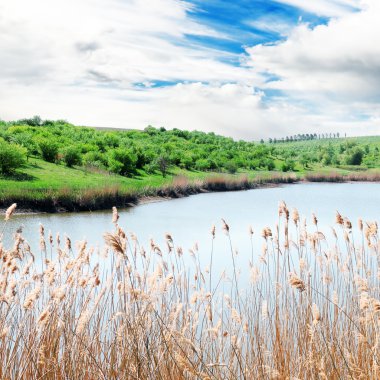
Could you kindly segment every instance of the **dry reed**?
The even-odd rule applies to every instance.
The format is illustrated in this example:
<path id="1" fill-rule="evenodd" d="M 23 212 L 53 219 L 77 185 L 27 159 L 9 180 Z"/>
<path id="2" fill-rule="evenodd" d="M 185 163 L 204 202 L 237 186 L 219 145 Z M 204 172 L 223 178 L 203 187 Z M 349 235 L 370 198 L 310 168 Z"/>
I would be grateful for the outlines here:
<path id="1" fill-rule="evenodd" d="M 354 238 L 352 223 L 337 212 L 337 227 L 330 240 L 319 230 L 317 217 L 313 216 L 310 230 L 295 209 L 291 215 L 285 203 L 280 203 L 277 226 L 263 229 L 262 237 L 264 245 L 260 255 L 253 244 L 249 265 L 244 269 L 251 278 L 244 283 L 238 268 L 233 267 L 233 282 L 226 274 L 217 281 L 200 266 L 198 247 L 192 249 L 194 267 L 190 268 L 182 249 L 176 246 L 172 235 L 166 234 L 167 249 L 158 247 L 152 240 L 147 253 L 134 235 L 128 236 L 119 225 L 119 215 L 114 207 L 112 217 L 116 230 L 105 234 L 106 250 L 94 251 L 83 242 L 73 249 L 69 237 L 61 248 L 59 235 L 54 243 L 51 234 L 41 247 L 41 255 L 33 254 L 24 237 L 17 233 L 12 249 L 0 249 L 0 379 L 305 379 L 376 379 L 380 377 L 380 336 L 379 237 L 376 223 L 360 221 Z M 225 239 L 227 244 L 231 244 L 230 227 L 223 219 L 221 227 L 227 236 L 218 235 L 216 228 L 212 226 L 210 240 Z M 47 248 L 56 253 L 50 260 L 45 257 Z M 41 225 L 40 238 L 45 240 L 45 232 Z M 248 239 L 253 239 L 253 231 L 250 227 Z"/>

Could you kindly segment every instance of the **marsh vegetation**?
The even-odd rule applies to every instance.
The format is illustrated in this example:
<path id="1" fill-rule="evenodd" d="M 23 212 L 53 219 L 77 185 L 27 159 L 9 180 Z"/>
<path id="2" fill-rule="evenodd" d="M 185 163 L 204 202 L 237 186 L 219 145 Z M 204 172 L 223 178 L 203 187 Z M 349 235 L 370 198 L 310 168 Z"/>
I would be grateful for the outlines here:
<path id="1" fill-rule="evenodd" d="M 228 222 L 223 220 L 216 226 L 211 226 L 209 236 L 211 244 L 221 238 L 230 248 L 230 264 L 223 273 L 214 273 L 216 257 L 214 251 L 200 252 L 196 245 L 189 251 L 184 251 L 170 234 L 165 234 L 165 246 L 158 246 L 154 241 L 141 245 L 136 236 L 128 234 L 121 227 L 117 210 L 113 210 L 114 229 L 104 234 L 105 250 L 94 250 L 83 241 L 76 245 L 67 237 L 50 235 L 42 225 L 39 232 L 40 250 L 34 253 L 20 232 L 16 233 L 12 249 L 1 249 L 0 368 L 2 378 L 35 379 L 63 378 L 80 379 L 86 378 L 117 379 L 121 378 L 182 379 L 291 379 L 327 378 L 375 379 L 379 377 L 378 329 L 380 313 L 378 265 L 379 250 L 377 222 L 360 220 L 355 223 L 337 212 L 335 227 L 330 231 L 321 231 L 315 214 L 309 221 L 301 219 L 297 210 L 289 208 L 281 201 L 276 222 L 258 232 L 262 240 L 261 250 L 254 246 L 245 254 L 246 264 L 243 270 L 236 266 L 236 256 Z M 208 265 L 200 265 L 200 255 L 207 255 Z M 14 209 L 10 207 L 4 219 L 9 219 Z M 193 265 L 185 264 L 185 256 L 189 256 Z M 247 239 L 257 232 L 249 229 Z M 242 282 L 241 277 L 248 276 L 251 280 Z M 1 233 L 7 233 L 6 221 Z M 107 260 L 107 271 L 102 270 Z"/>

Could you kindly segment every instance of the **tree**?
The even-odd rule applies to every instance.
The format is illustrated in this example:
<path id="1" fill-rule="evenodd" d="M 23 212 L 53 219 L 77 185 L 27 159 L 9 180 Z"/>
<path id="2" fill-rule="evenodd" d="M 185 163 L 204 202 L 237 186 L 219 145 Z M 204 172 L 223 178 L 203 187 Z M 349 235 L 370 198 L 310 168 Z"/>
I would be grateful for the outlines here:
<path id="1" fill-rule="evenodd" d="M 22 132 L 18 133 L 12 133 L 12 134 L 9 140 L 11 142 L 19 145 L 27 149 L 27 161 L 30 156 L 37 155 L 38 153 L 38 146 L 34 140 L 33 141 L 33 136 L 31 133 L 25 132 Z"/>
<path id="2" fill-rule="evenodd" d="M 295 167 L 295 162 L 291 160 L 287 160 L 282 164 L 281 169 L 283 172 L 294 171 Z"/>
<path id="3" fill-rule="evenodd" d="M 86 153 L 83 157 L 83 161 L 85 165 L 91 166 L 103 169 L 105 169 L 107 165 L 107 160 L 105 156 L 101 153 L 98 151 L 91 151 Z"/>
<path id="4" fill-rule="evenodd" d="M 333 159 L 333 155 L 331 153 L 327 152 L 323 155 L 322 160 L 323 165 L 328 166 L 332 164 Z"/>
<path id="5" fill-rule="evenodd" d="M 149 163 L 145 165 L 144 164 L 143 170 L 148 174 L 153 174 L 158 170 L 158 166 L 157 166 L 156 162 L 151 162 Z"/>
<path id="6" fill-rule="evenodd" d="M 235 174 L 237 172 L 238 168 L 235 162 L 233 161 L 227 161 L 224 166 L 227 171 L 231 174 Z"/>
<path id="7" fill-rule="evenodd" d="M 24 124 L 32 126 L 41 126 L 42 124 L 42 120 L 40 116 L 36 115 L 32 118 L 26 119 L 22 119 L 18 121 L 18 124 Z"/>
<path id="8" fill-rule="evenodd" d="M 305 154 L 304 153 L 301 157 L 300 162 L 303 166 L 305 168 L 309 167 L 308 166 L 309 160 L 310 162 L 310 157 Z"/>
<path id="9" fill-rule="evenodd" d="M 109 151 L 108 156 L 108 166 L 110 171 L 121 175 L 130 176 L 134 174 L 136 170 L 137 157 L 134 153 L 127 149 L 121 148 L 117 148 Z"/>
<path id="10" fill-rule="evenodd" d="M 199 159 L 195 162 L 195 166 L 197 170 L 202 171 L 206 171 L 210 169 L 210 163 L 208 159 Z"/>
<path id="11" fill-rule="evenodd" d="M 271 171 L 275 169 L 275 164 L 273 160 L 271 159 L 266 159 L 265 161 L 265 165 L 268 171 Z"/>
<path id="12" fill-rule="evenodd" d="M 71 146 L 71 147 L 66 148 L 63 153 L 63 162 L 64 160 L 66 166 L 68 167 L 72 167 L 75 165 L 81 165 L 82 161 L 82 158 L 79 149 L 75 147 Z"/>
<path id="13" fill-rule="evenodd" d="M 170 166 L 170 161 L 167 155 L 160 155 L 157 159 L 157 165 L 163 177 L 166 177 L 167 172 Z"/>
<path id="14" fill-rule="evenodd" d="M 359 148 L 357 148 L 348 156 L 346 162 L 350 165 L 361 165 L 363 158 L 364 155 L 362 150 Z"/>
<path id="15" fill-rule="evenodd" d="M 0 140 L 0 173 L 4 175 L 8 175 L 13 173 L 17 168 L 21 167 L 25 164 L 26 160 L 26 156 L 27 152 L 26 149 L 18 145 L 8 143 L 1 139 Z"/>
<path id="16" fill-rule="evenodd" d="M 58 144 L 57 144 L 51 139 L 47 139 L 43 138 L 45 139 L 40 139 L 38 143 L 41 155 L 44 160 L 48 162 L 55 162 L 57 158 L 58 154 Z"/>
<path id="17" fill-rule="evenodd" d="M 188 170 L 190 170 L 192 169 L 194 164 L 193 157 L 189 154 L 183 154 L 180 160 L 180 164 L 179 166 Z"/>

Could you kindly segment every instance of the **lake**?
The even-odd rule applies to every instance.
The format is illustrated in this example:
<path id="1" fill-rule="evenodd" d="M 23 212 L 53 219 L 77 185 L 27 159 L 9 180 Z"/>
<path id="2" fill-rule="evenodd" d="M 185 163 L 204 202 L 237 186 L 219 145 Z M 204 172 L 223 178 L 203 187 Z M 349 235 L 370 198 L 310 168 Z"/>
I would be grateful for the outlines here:
<path id="1" fill-rule="evenodd" d="M 347 183 L 341 184 L 312 183 L 308 184 L 294 184 L 277 187 L 224 193 L 206 193 L 178 199 L 145 204 L 130 208 L 119 210 L 120 218 L 119 223 L 126 232 L 136 234 L 140 242 L 148 251 L 151 237 L 164 250 L 166 246 L 165 234 L 170 232 L 176 245 L 182 247 L 185 255 L 197 242 L 201 260 L 206 266 L 211 250 L 212 240 L 210 232 L 212 225 L 216 224 L 216 237 L 214 244 L 215 265 L 220 270 L 230 265 L 231 251 L 228 239 L 222 232 L 221 218 L 225 219 L 229 226 L 233 249 L 237 251 L 242 267 L 251 256 L 251 243 L 248 231 L 250 225 L 254 231 L 253 239 L 254 256 L 259 257 L 263 241 L 261 230 L 268 225 L 273 229 L 278 219 L 278 204 L 283 199 L 291 210 L 295 206 L 298 210 L 301 218 L 306 217 L 311 225 L 311 214 L 315 213 L 318 218 L 320 230 L 330 233 L 330 226 L 334 226 L 336 210 L 351 220 L 355 228 L 359 217 L 369 221 L 378 220 L 380 212 L 380 183 Z M 23 230 L 23 236 L 27 239 L 35 253 L 39 253 L 39 223 L 43 224 L 47 233 L 50 229 L 54 237 L 60 231 L 62 241 L 65 233 L 73 242 L 86 240 L 90 246 L 103 247 L 103 233 L 114 229 L 111 210 L 107 211 L 75 213 L 16 215 L 7 223 L 4 239 L 4 246 L 10 247 L 12 234 L 21 226 Z"/>

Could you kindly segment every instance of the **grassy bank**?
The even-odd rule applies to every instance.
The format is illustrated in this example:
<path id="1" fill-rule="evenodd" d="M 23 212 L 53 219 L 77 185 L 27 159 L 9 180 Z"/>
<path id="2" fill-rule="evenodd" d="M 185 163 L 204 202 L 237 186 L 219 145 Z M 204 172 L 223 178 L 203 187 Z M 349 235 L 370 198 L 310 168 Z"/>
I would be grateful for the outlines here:
<path id="1" fill-rule="evenodd" d="M 11 203 L 17 203 L 20 209 L 32 211 L 41 211 L 50 212 L 100 210 L 109 208 L 114 205 L 122 207 L 137 203 L 141 200 L 150 197 L 175 198 L 203 192 L 231 191 L 252 189 L 262 186 L 291 183 L 303 181 L 314 182 L 374 181 L 380 181 L 380 171 L 373 169 L 361 171 L 354 171 L 350 168 L 338 169 L 324 168 L 319 170 L 299 171 L 295 173 L 290 173 L 259 171 L 249 171 L 233 174 L 193 171 L 189 171 L 177 168 L 170 171 L 166 177 L 158 174 L 147 175 L 144 171 L 132 178 L 122 176 L 101 171 L 91 171 L 84 168 L 68 168 L 64 166 L 46 162 L 39 159 L 31 159 L 27 166 L 21 171 L 12 177 L 0 178 L 0 207 L 4 208 Z"/>
<path id="2" fill-rule="evenodd" d="M 40 247 L 39 252 L 32 252 L 20 233 L 16 234 L 14 247 L 9 251 L 1 250 L 0 271 L 1 280 L 0 311 L 0 378 L 5 379 L 146 379 L 210 380 L 215 379 L 378 379 L 380 375 L 379 335 L 380 299 L 378 270 L 379 240 L 377 224 L 359 221 L 354 240 L 352 222 L 336 214 L 336 227 L 332 231 L 321 231 L 315 216 L 309 224 L 300 220 L 297 210 L 290 210 L 281 203 L 275 228 L 264 227 L 261 236 L 251 233 L 245 238 L 252 243 L 252 256 L 241 271 L 236 265 L 236 255 L 229 232 L 230 228 L 224 221 L 210 232 L 210 244 L 220 238 L 226 245 L 226 272 L 214 274 L 212 257 L 219 252 L 202 252 L 196 247 L 188 253 L 183 251 L 168 233 L 164 247 L 159 247 L 152 240 L 144 250 L 135 236 L 128 237 L 119 224 L 116 209 L 113 216 L 115 228 L 103 236 L 108 250 L 95 251 L 82 242 L 77 247 L 67 238 L 63 241 L 49 236 L 41 226 L 39 235 Z M 200 257 L 209 259 L 209 266 L 200 265 Z M 244 257 L 251 257 L 251 252 L 238 252 Z"/>
<path id="3" fill-rule="evenodd" d="M 16 201 L 23 210 L 56 212 L 105 209 L 114 205 L 121 206 L 133 204 L 146 197 L 179 197 L 206 191 L 221 191 L 251 189 L 260 186 L 301 181 L 330 182 L 359 181 L 378 181 L 380 177 L 380 137 L 334 138 L 315 138 L 304 141 L 305 136 L 292 137 L 292 141 L 265 143 L 238 140 L 205 132 L 157 129 L 148 126 L 144 131 L 130 130 L 102 130 L 75 126 L 64 121 L 51 121 L 34 118 L 10 122 L 0 122 L 0 209 Z"/>
<path id="4" fill-rule="evenodd" d="M 18 175 L 13 178 L 0 179 L 0 207 L 5 207 L 11 203 L 17 203 L 19 208 L 34 211 L 74 211 L 108 209 L 113 205 L 124 206 L 137 203 L 141 199 L 148 197 L 165 197 L 172 198 L 195 194 L 206 191 L 226 191 L 250 189 L 261 185 L 277 183 L 290 183 L 298 180 L 294 174 L 272 173 L 241 173 L 234 175 L 189 171 L 177 169 L 170 172 L 167 176 L 142 174 L 133 178 L 129 178 L 104 172 L 96 172 L 88 171 L 82 168 L 68 168 L 33 158 L 31 163 Z"/>

